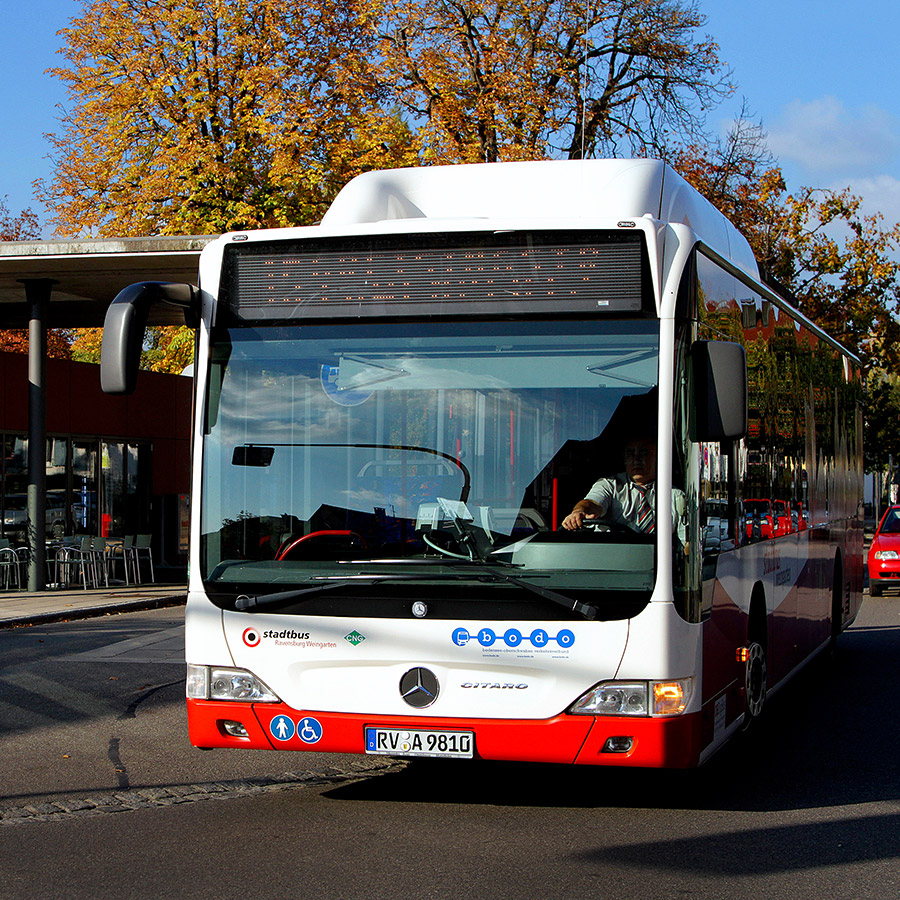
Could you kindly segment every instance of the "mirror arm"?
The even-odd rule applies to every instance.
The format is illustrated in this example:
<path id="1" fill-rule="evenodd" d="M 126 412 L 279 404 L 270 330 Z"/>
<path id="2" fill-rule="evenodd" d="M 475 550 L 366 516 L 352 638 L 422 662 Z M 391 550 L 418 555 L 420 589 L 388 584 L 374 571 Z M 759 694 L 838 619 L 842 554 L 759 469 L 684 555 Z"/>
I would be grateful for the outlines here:
<path id="1" fill-rule="evenodd" d="M 199 290 L 191 284 L 159 282 L 143 282 L 130 285 L 119 292 L 107 310 L 104 322 L 100 373 L 102 390 L 107 393 L 123 395 L 133 393 L 136 386 L 146 324 L 151 307 L 159 302 L 175 305 L 184 310 L 186 325 L 196 328 L 199 305 Z"/>

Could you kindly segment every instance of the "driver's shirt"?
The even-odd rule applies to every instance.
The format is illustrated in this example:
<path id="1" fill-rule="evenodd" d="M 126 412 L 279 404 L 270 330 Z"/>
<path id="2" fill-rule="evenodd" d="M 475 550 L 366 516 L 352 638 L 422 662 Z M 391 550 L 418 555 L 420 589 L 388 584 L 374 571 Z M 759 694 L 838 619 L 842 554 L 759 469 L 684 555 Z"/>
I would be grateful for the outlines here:
<path id="1" fill-rule="evenodd" d="M 642 494 L 655 512 L 656 506 L 655 481 L 644 487 L 637 486 L 623 471 L 613 478 L 604 477 L 597 480 L 584 497 L 601 506 L 607 511 L 600 521 L 605 521 L 625 526 L 636 531 L 642 531 L 638 524 L 640 520 L 639 511 L 643 502 Z M 673 532 L 678 528 L 684 506 L 684 493 L 675 487 L 672 492 L 672 516 Z"/>

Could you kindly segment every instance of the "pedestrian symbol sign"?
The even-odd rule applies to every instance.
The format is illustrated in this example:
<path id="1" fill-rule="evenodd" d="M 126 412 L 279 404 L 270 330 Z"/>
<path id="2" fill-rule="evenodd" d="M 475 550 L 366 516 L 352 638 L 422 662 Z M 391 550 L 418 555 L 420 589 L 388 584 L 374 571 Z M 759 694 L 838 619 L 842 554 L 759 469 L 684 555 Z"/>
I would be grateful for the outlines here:
<path id="1" fill-rule="evenodd" d="M 295 724 L 290 718 L 284 715 L 279 715 L 270 721 L 270 732 L 278 741 L 286 741 L 293 737 L 295 730 Z"/>

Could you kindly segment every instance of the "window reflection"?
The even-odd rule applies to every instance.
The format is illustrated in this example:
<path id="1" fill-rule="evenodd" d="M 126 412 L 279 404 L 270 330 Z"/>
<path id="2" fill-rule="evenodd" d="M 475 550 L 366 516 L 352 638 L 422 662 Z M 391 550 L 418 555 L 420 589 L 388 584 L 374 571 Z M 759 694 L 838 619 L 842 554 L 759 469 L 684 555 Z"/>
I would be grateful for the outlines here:
<path id="1" fill-rule="evenodd" d="M 68 535 L 100 535 L 110 537 L 149 532 L 149 498 L 151 494 L 150 442 L 126 444 L 95 439 L 73 439 L 53 435 L 46 440 L 46 535 L 48 539 L 59 539 Z M 16 546 L 27 543 L 28 441 L 23 435 L 2 435 L 3 454 L 0 499 L 2 514 L 2 536 Z"/>

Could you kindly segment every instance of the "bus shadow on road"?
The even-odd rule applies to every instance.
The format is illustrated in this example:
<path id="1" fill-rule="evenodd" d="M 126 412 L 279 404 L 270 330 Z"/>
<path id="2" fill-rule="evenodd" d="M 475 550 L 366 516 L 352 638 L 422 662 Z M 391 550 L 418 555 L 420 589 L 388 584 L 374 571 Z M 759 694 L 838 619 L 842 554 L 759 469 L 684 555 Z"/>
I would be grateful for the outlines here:
<path id="1" fill-rule="evenodd" d="M 408 761 L 401 771 L 334 789 L 325 795 L 343 800 L 586 808 L 652 808 L 749 811 L 798 810 L 900 800 L 900 782 L 897 778 L 900 719 L 893 714 L 900 627 L 857 627 L 842 635 L 836 658 L 820 656 L 769 701 L 764 717 L 748 732 L 740 735 L 700 769 L 688 771 L 426 759 Z"/>
<path id="2" fill-rule="evenodd" d="M 894 813 L 773 827 L 697 835 L 667 840 L 608 845 L 574 854 L 581 863 L 604 865 L 624 865 L 654 873 L 687 873 L 705 875 L 716 879 L 791 873 L 864 862 L 893 859 L 900 856 L 897 834 L 900 827 L 900 814 Z"/>

